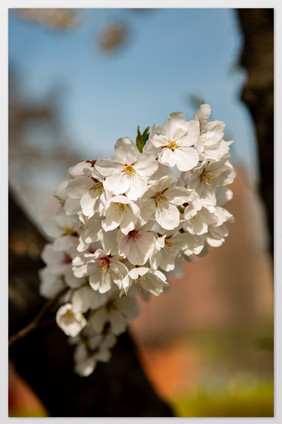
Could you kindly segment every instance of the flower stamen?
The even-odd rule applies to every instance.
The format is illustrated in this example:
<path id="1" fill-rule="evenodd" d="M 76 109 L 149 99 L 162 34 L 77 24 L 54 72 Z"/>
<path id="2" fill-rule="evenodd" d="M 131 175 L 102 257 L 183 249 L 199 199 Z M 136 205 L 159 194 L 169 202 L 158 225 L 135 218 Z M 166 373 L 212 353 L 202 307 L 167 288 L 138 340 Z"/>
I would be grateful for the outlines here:
<path id="1" fill-rule="evenodd" d="M 216 175 L 208 172 L 207 173 L 204 167 L 204 169 L 200 176 L 201 181 L 203 181 L 207 184 L 209 185 L 212 184 L 215 176 Z"/>
<path id="2" fill-rule="evenodd" d="M 134 168 L 130 165 L 126 165 L 123 171 L 124 172 L 129 175 L 135 174 L 136 172 Z"/>
<path id="3" fill-rule="evenodd" d="M 99 262 L 99 264 L 101 268 L 102 271 L 106 270 L 110 265 L 110 259 L 107 255 L 106 257 L 101 258 Z"/>
<path id="4" fill-rule="evenodd" d="M 96 182 L 93 186 L 92 190 L 93 189 L 95 191 L 102 192 L 103 190 L 103 183 L 101 182 Z"/>
<path id="5" fill-rule="evenodd" d="M 164 147 L 168 148 L 173 151 L 177 148 L 179 148 L 181 145 L 176 142 L 179 140 L 169 140 L 169 142 L 167 146 Z"/>
<path id="6" fill-rule="evenodd" d="M 154 197 L 156 205 L 156 207 L 158 207 L 160 203 L 161 203 L 167 200 L 166 197 L 165 197 L 163 192 L 158 192 Z"/>
<path id="7" fill-rule="evenodd" d="M 128 238 L 132 239 L 137 240 L 140 236 L 139 232 L 135 230 L 133 230 L 129 232 L 127 236 Z"/>

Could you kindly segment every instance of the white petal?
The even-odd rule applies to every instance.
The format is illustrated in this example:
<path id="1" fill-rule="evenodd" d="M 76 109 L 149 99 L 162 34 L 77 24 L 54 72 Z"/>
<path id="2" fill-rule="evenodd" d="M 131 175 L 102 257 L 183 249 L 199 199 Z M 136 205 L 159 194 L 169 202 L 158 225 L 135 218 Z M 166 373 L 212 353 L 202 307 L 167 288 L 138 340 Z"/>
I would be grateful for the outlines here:
<path id="1" fill-rule="evenodd" d="M 50 243 L 45 245 L 41 254 L 41 257 L 46 264 L 50 265 L 63 263 L 64 255 L 64 253 L 63 252 L 59 252 L 59 253 L 54 250 L 53 244 Z"/>
<path id="2" fill-rule="evenodd" d="M 111 282 L 110 272 L 108 271 L 102 274 L 102 280 L 99 289 L 99 293 L 104 293 L 108 292 L 111 288 Z"/>
<path id="3" fill-rule="evenodd" d="M 74 276 L 73 272 L 71 267 L 68 267 L 64 272 L 64 276 L 66 284 L 70 287 L 73 288 L 77 288 L 84 284 L 86 280 L 85 278 L 78 278 Z"/>
<path id="4" fill-rule="evenodd" d="M 208 225 L 205 217 L 201 214 L 196 214 L 190 221 L 186 221 L 185 223 L 187 231 L 192 234 L 199 235 L 201 235 L 207 233 L 208 229 Z"/>
<path id="5" fill-rule="evenodd" d="M 158 207 L 156 211 L 156 220 L 164 229 L 171 230 L 177 227 L 179 223 L 179 212 L 176 206 L 172 205 L 167 202 L 162 202 Z"/>
<path id="6" fill-rule="evenodd" d="M 67 195 L 72 198 L 75 199 L 80 199 L 85 192 L 90 189 L 93 185 L 93 180 L 90 178 L 86 176 L 78 176 L 69 183 L 66 189 Z"/>
<path id="7" fill-rule="evenodd" d="M 49 272 L 47 268 L 43 268 L 45 269 L 40 270 L 40 279 L 41 281 L 39 289 L 40 295 L 48 299 L 52 299 L 53 298 L 66 286 L 61 277 L 61 275 L 55 275 Z"/>
<path id="8" fill-rule="evenodd" d="M 106 177 L 114 175 L 116 175 L 123 170 L 124 166 L 120 163 L 119 162 L 112 159 L 102 159 L 102 158 L 97 160 L 95 164 L 95 168 L 102 176 Z"/>
<path id="9" fill-rule="evenodd" d="M 64 231 L 57 223 L 55 217 L 54 216 L 46 218 L 42 225 L 43 230 L 47 233 L 46 234 L 52 237 L 57 237 L 63 233 Z"/>
<path id="10" fill-rule="evenodd" d="M 61 228 L 65 230 L 66 229 L 75 231 L 79 228 L 80 224 L 79 220 L 77 216 L 74 216 L 66 215 L 65 211 L 63 207 L 58 207 L 56 211 L 55 217 L 56 221 Z"/>
<path id="11" fill-rule="evenodd" d="M 157 182 L 151 185 L 148 189 L 144 196 L 144 198 L 149 198 L 153 197 L 155 193 L 162 192 L 169 187 L 171 187 L 173 183 L 175 180 L 175 176 L 173 175 L 167 175 L 165 176 L 164 176 Z"/>
<path id="12" fill-rule="evenodd" d="M 118 280 L 122 279 L 127 275 L 128 271 L 127 267 L 121 262 L 118 260 L 114 258 L 111 258 L 111 261 L 110 268 L 113 274 L 114 278 Z"/>
<path id="13" fill-rule="evenodd" d="M 56 238 L 56 240 L 54 242 L 54 250 L 58 251 L 62 251 L 67 250 L 74 246 L 77 240 L 77 237 L 75 237 L 67 235 L 63 235 L 63 236 Z"/>
<path id="14" fill-rule="evenodd" d="M 96 203 L 99 198 L 99 193 L 95 192 L 94 190 L 90 190 L 83 194 L 83 195 L 80 202 L 83 214 L 87 216 L 87 217 L 91 217 L 94 215 L 95 211 L 95 207 Z"/>
<path id="15" fill-rule="evenodd" d="M 187 130 L 187 134 L 184 135 L 179 141 L 180 141 L 182 146 L 190 146 L 194 145 L 197 141 L 200 135 L 199 123 L 194 120 L 192 121 L 187 122 L 186 126 Z"/>
<path id="16" fill-rule="evenodd" d="M 127 320 L 119 311 L 115 310 L 111 310 L 109 314 L 109 318 L 111 325 L 111 329 L 113 333 L 113 334 L 118 335 L 125 331 L 128 324 L 128 322 Z"/>
<path id="17" fill-rule="evenodd" d="M 182 187 L 171 187 L 165 192 L 165 196 L 168 201 L 176 205 L 181 205 L 189 201 L 189 192 L 186 188 Z"/>
<path id="18" fill-rule="evenodd" d="M 65 203 L 64 206 L 65 211 L 67 215 L 72 215 L 76 214 L 81 211 L 80 200 L 78 199 L 67 198 Z"/>
<path id="19" fill-rule="evenodd" d="M 179 112 L 173 112 L 173 113 L 169 115 L 169 116 L 165 122 L 164 127 L 167 132 L 168 135 L 168 139 L 178 139 L 184 135 L 187 131 L 187 127 L 186 129 L 187 124 L 185 118 L 183 114 Z"/>
<path id="20" fill-rule="evenodd" d="M 156 172 L 158 168 L 158 163 L 152 155 L 143 153 L 144 154 L 140 155 L 137 161 L 134 166 L 134 168 L 139 175 L 143 176 L 150 176 L 154 174 L 154 172 Z"/>
<path id="21" fill-rule="evenodd" d="M 128 137 L 123 137 L 125 138 L 119 138 L 116 143 L 114 147 L 117 158 L 119 162 L 125 164 L 130 165 L 133 163 L 135 163 L 140 153 L 137 147 L 133 141 Z"/>
<path id="22" fill-rule="evenodd" d="M 151 216 L 152 216 L 154 212 L 155 214 L 156 206 L 154 199 L 149 199 L 142 203 L 142 204 L 140 213 L 144 223 L 148 221 Z"/>
<path id="23" fill-rule="evenodd" d="M 96 311 L 94 313 L 91 317 L 91 324 L 98 333 L 101 333 L 107 320 L 108 320 L 107 311 L 105 307 L 101 307 L 103 308 L 100 308 Z"/>
<path id="24" fill-rule="evenodd" d="M 190 170 L 194 168 L 198 163 L 199 159 L 199 155 L 197 151 L 192 147 L 180 147 L 175 150 L 176 162 L 177 168 L 182 172 Z"/>
<path id="25" fill-rule="evenodd" d="M 106 303 L 107 299 L 107 295 L 101 294 L 96 291 L 93 290 L 89 285 L 85 285 L 77 290 L 75 290 L 73 295 L 72 298 L 72 302 L 74 309 L 79 310 L 84 313 L 90 309 L 95 309 L 102 306 L 102 305 Z"/>
<path id="26" fill-rule="evenodd" d="M 161 294 L 163 291 L 164 282 L 154 274 L 149 272 L 149 273 L 146 274 L 146 278 L 145 280 L 141 282 L 142 288 L 157 296 Z"/>
<path id="27" fill-rule="evenodd" d="M 128 207 L 126 211 L 123 215 L 123 218 L 121 223 L 120 224 L 120 229 L 124 234 L 128 234 L 128 232 L 133 230 L 138 219 L 139 213 L 138 214 L 136 210 L 134 214 L 130 207 Z"/>
<path id="28" fill-rule="evenodd" d="M 84 173 L 84 169 L 87 168 L 91 167 L 91 163 L 84 161 L 82 161 L 77 164 L 69 168 L 68 173 L 71 178 L 74 178 L 78 176 L 82 176 Z"/>
<path id="29" fill-rule="evenodd" d="M 101 242 L 106 255 L 112 254 L 110 255 L 116 255 L 118 251 L 118 247 L 117 238 L 118 230 L 116 229 L 112 231 L 106 231 L 108 232 L 102 231 L 101 234 Z"/>
<path id="30" fill-rule="evenodd" d="M 164 165 L 171 167 L 175 166 L 177 159 L 175 153 L 171 149 L 167 148 L 163 148 L 161 152 L 159 153 L 158 158 L 159 162 Z"/>
<path id="31" fill-rule="evenodd" d="M 228 201 L 230 201 L 233 197 L 233 192 L 229 189 L 225 187 L 219 187 L 216 192 L 217 206 L 222 206 Z"/>
<path id="32" fill-rule="evenodd" d="M 111 192 L 116 195 L 125 193 L 130 187 L 131 181 L 131 176 L 127 174 L 123 173 L 119 173 L 121 174 L 114 175 L 107 177 L 107 178 L 104 184 L 107 190 Z"/>
<path id="33" fill-rule="evenodd" d="M 56 321 L 59 327 L 68 335 L 74 337 L 86 326 L 87 322 L 82 314 L 73 310 L 72 304 L 68 303 L 59 308 L 56 314 Z"/>
<path id="34" fill-rule="evenodd" d="M 123 219 L 123 215 L 124 215 L 123 211 L 119 206 L 117 203 L 112 203 L 108 208 L 106 211 L 105 216 L 105 220 L 102 221 L 102 227 L 105 231 L 109 231 L 113 230 L 118 227 L 121 222 Z"/>
<path id="35" fill-rule="evenodd" d="M 66 192 L 66 188 L 69 183 L 69 181 L 67 180 L 65 180 L 58 186 L 54 193 L 54 197 L 58 199 L 60 203 L 62 203 L 66 200 L 67 196 Z"/>
<path id="36" fill-rule="evenodd" d="M 159 132 L 159 128 L 161 127 L 155 127 L 155 131 L 153 125 L 152 129 L 148 142 L 150 142 L 154 148 L 158 148 L 166 146 L 168 143 L 168 137 L 165 131 Z M 146 149 L 144 153 L 148 152 L 147 151 L 147 149 Z M 152 149 L 153 151 L 155 150 L 153 149 Z M 149 151 L 149 146 L 148 149 Z"/>
<path id="37" fill-rule="evenodd" d="M 147 177 L 143 177 L 137 174 L 133 174 L 135 175 L 131 175 L 129 188 L 125 191 L 130 200 L 136 200 L 142 196 L 146 190 L 147 188 L 147 181 L 148 181 Z"/>
<path id="38" fill-rule="evenodd" d="M 201 104 L 199 109 L 197 113 L 200 123 L 201 131 L 202 133 L 206 132 L 206 129 L 209 117 L 211 112 L 211 108 L 209 104 Z"/>
<path id="39" fill-rule="evenodd" d="M 85 241 L 85 242 L 89 244 L 100 240 L 101 226 L 101 220 L 92 217 L 92 218 L 87 221 L 87 226 L 83 233 L 82 232 L 80 237 Z"/>

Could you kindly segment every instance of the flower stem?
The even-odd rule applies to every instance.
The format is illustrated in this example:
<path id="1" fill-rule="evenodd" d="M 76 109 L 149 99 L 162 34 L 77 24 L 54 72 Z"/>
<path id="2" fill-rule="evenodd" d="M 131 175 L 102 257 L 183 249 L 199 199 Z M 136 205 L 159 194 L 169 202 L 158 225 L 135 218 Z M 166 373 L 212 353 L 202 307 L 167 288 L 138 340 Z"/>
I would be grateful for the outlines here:
<path id="1" fill-rule="evenodd" d="M 42 318 L 54 304 L 69 288 L 67 287 L 62 290 L 52 299 L 51 299 L 45 303 L 36 316 L 33 321 L 32 321 L 25 327 L 19 330 L 16 334 L 12 335 L 9 339 L 9 347 L 10 347 L 17 341 L 24 337 L 29 333 L 35 329 L 43 326 L 51 324 L 55 320 L 53 319 L 46 320 L 44 321 L 40 321 Z"/>

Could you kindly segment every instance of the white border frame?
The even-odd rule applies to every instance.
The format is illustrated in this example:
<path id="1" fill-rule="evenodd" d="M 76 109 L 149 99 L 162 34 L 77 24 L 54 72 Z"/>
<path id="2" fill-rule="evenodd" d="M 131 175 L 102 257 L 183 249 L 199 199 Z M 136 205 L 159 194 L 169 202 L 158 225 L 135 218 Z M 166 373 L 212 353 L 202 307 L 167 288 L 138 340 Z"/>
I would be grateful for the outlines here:
<path id="1" fill-rule="evenodd" d="M 2 200 L 2 208 L 0 214 L 0 219 L 2 231 L 1 246 L 1 275 L 7 276 L 1 280 L 1 291 L 2 291 L 0 312 L 1 316 L 0 323 L 2 342 L 0 352 L 1 367 L 0 380 L 0 422 L 12 424 L 24 421 L 40 424 L 50 419 L 52 423 L 64 424 L 88 422 L 94 421 L 98 424 L 119 423 L 144 423 L 148 424 L 159 423 L 163 424 L 180 422 L 202 424 L 215 424 L 219 423 L 230 424 L 240 423 L 245 424 L 282 424 L 282 410 L 281 406 L 282 392 L 281 386 L 282 382 L 282 367 L 281 332 L 278 331 L 282 313 L 281 267 L 282 262 L 279 258 L 282 245 L 282 221 L 281 190 L 282 183 L 279 165 L 282 157 L 281 110 L 281 98 L 278 93 L 282 94 L 281 73 L 282 62 L 281 51 L 282 33 L 281 29 L 282 23 L 282 0 L 239 0 L 235 1 L 227 0 L 210 1 L 204 0 L 190 1 L 178 0 L 146 1 L 112 0 L 86 1 L 80 2 L 72 0 L 66 1 L 49 1 L 47 5 L 45 1 L 38 1 L 33 5 L 23 0 L 21 1 L 2 1 L 0 7 L 0 20 L 1 36 L 0 40 L 1 56 L 0 66 L 1 84 L 1 115 L 2 151 L 0 156 L 1 188 Z M 37 8 L 44 7 L 92 8 L 96 7 L 121 8 L 139 7 L 160 8 L 275 8 L 275 133 L 275 255 L 274 278 L 275 282 L 274 291 L 275 323 L 274 327 L 275 335 L 274 353 L 275 357 L 275 391 L 274 418 L 261 417 L 247 418 L 160 418 L 99 418 L 95 417 L 87 418 L 30 418 L 8 418 L 8 331 L 7 327 L 8 307 L 8 274 L 7 270 L 8 258 L 7 248 L 8 244 L 8 213 L 7 209 L 8 189 L 8 142 L 8 112 L 7 107 L 8 101 L 8 8 L 31 7 Z"/>

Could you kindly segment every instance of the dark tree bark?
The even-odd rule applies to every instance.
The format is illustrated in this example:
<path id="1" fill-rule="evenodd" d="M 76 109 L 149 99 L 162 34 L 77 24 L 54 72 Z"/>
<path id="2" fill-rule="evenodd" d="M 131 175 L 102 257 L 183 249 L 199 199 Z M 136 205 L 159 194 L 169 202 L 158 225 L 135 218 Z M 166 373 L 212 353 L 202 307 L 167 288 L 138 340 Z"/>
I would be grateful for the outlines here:
<path id="1" fill-rule="evenodd" d="M 258 148 L 260 177 L 259 187 L 262 198 L 265 205 L 270 238 L 269 239 L 269 248 L 273 256 L 273 224 L 274 220 L 273 213 L 273 182 L 274 178 L 273 159 L 273 136 L 273 68 L 274 57 L 273 54 L 274 47 L 273 36 L 273 20 L 274 16 L 273 9 L 238 9 L 238 16 L 244 36 L 244 45 L 240 60 L 240 64 L 247 70 L 248 78 L 241 94 L 241 99 L 245 102 L 249 109 L 255 125 L 256 135 Z"/>
<path id="2" fill-rule="evenodd" d="M 73 372 L 73 347 L 67 343 L 67 338 L 55 323 L 33 331 L 13 344 L 10 349 L 10 358 L 18 373 L 30 386 L 44 404 L 50 416 L 65 417 L 69 416 L 134 417 L 172 417 L 173 413 L 169 406 L 158 398 L 143 372 L 137 357 L 136 348 L 132 339 L 128 333 L 120 336 L 109 363 L 99 363 L 95 371 L 91 376 L 84 378 L 77 375 Z M 9 331 L 11 336 L 32 320 L 46 301 L 38 295 L 38 270 L 44 266 L 40 259 L 40 253 L 45 241 L 36 228 L 10 195 L 9 200 L 9 277 L 10 281 L 9 298 Z"/>

